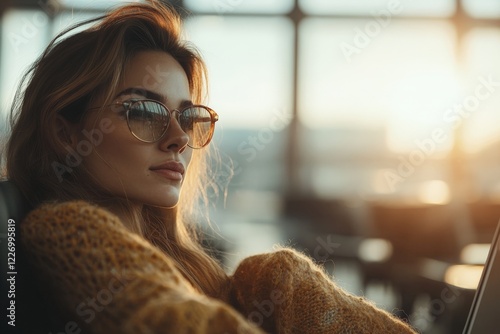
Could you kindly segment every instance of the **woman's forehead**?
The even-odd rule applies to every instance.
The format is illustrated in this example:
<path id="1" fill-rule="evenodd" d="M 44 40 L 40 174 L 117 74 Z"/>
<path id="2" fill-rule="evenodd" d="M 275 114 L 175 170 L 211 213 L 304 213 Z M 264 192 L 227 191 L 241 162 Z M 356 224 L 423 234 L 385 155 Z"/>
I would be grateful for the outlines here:
<path id="1" fill-rule="evenodd" d="M 121 82 L 115 91 L 115 95 L 125 92 L 128 94 L 136 94 L 166 103 L 166 102 L 179 99 L 182 100 L 190 100 L 190 92 L 189 81 L 185 72 L 181 65 L 170 54 L 160 51 L 142 51 L 134 56 L 125 66 Z"/>

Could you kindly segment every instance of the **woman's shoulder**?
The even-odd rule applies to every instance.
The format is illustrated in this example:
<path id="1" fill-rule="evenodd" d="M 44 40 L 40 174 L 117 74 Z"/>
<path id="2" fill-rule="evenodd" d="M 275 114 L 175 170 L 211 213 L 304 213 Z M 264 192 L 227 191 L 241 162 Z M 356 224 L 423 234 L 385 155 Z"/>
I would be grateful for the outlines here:
<path id="1" fill-rule="evenodd" d="M 57 225 L 57 226 L 69 224 L 77 226 L 82 223 L 87 226 L 90 224 L 109 224 L 113 225 L 120 224 L 118 217 L 107 210 L 93 203 L 82 200 L 74 200 L 70 201 L 62 201 L 44 202 L 28 213 L 22 224 L 26 227 L 34 225 Z"/>
<path id="2" fill-rule="evenodd" d="M 104 214 L 113 215 L 103 208 L 96 204 L 89 201 L 83 200 L 70 200 L 68 201 L 54 201 L 44 202 L 35 207 L 27 216 L 27 218 L 31 216 L 46 215 L 62 216 L 69 215 L 76 215 L 76 216 L 84 214 L 95 213 L 98 211 L 104 211 Z"/>
<path id="3" fill-rule="evenodd" d="M 316 267 L 311 258 L 292 248 L 281 247 L 272 252 L 259 254 L 250 256 L 242 260 L 237 269 L 237 271 L 247 271 L 249 272 L 273 270 L 273 268 L 279 267 L 281 269 L 285 269 L 285 268 L 297 270 L 301 267 Z"/>
<path id="4" fill-rule="evenodd" d="M 77 242 L 83 244 L 87 243 L 106 242 L 119 238 L 126 238 L 141 239 L 131 233 L 122 223 L 117 216 L 100 206 L 83 200 L 77 200 L 73 201 L 43 203 L 27 214 L 27 215 L 20 225 L 21 233 L 21 240 L 26 244 L 32 245 L 40 242 L 43 240 L 50 240 L 64 242 Z"/>
<path id="5" fill-rule="evenodd" d="M 51 263 L 58 259 L 63 263 L 73 263 L 87 268 L 86 273 L 93 271 L 101 272 L 105 268 L 116 270 L 129 270 L 136 274 L 145 271 L 149 272 L 148 268 L 152 266 L 160 272 L 175 276 L 177 281 L 180 276 L 175 269 L 171 259 L 141 236 L 129 230 L 120 220 L 117 216 L 101 206 L 85 201 L 78 200 L 76 201 L 44 203 L 29 213 L 21 225 L 21 242 L 39 268 L 45 271 L 56 271 L 53 275 L 59 277 L 64 270 Z"/>
<path id="6" fill-rule="evenodd" d="M 235 286 L 239 290 L 253 291 L 260 290 L 273 289 L 280 285 L 280 289 L 285 288 L 291 281 L 300 280 L 303 275 L 314 273 L 315 279 L 325 279 L 326 277 L 322 268 L 315 264 L 311 258 L 291 248 L 280 248 L 272 252 L 259 254 L 248 257 L 244 259 L 240 262 L 231 278 L 233 289 Z"/>

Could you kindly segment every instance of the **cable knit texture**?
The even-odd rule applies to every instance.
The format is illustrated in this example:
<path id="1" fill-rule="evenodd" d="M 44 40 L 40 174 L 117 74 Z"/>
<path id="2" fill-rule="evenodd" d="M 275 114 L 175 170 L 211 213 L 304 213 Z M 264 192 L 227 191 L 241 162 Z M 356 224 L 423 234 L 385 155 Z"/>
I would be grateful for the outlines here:
<path id="1" fill-rule="evenodd" d="M 175 267 L 172 260 L 144 239 L 126 229 L 116 216 L 103 209 L 83 201 L 75 201 L 56 204 L 46 204 L 31 212 L 21 225 L 21 240 L 30 262 L 37 272 L 45 294 L 56 307 L 56 311 L 65 322 L 74 321 L 87 333 L 177 333 L 215 333 L 220 334 L 245 333 L 302 333 L 414 333 L 411 328 L 388 313 L 378 309 L 361 298 L 349 295 L 336 286 L 311 260 L 290 249 L 254 256 L 244 260 L 231 278 L 231 305 L 221 300 L 210 298 L 196 291 Z"/>

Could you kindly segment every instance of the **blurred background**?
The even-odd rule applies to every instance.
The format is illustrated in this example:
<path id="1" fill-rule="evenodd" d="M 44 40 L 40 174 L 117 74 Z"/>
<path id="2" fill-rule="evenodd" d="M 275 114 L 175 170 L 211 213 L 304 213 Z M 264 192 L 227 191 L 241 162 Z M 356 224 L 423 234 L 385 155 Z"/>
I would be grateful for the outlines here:
<path id="1" fill-rule="evenodd" d="M 171 2 L 183 16 L 186 38 L 197 46 L 208 64 L 210 85 L 209 105 L 220 114 L 214 143 L 221 155 L 214 176 L 220 196 L 213 196 L 214 245 L 223 252 L 221 259 L 230 272 L 247 255 L 273 250 L 276 244 L 298 248 L 322 263 L 335 281 L 351 293 L 368 297 L 379 306 L 402 317 L 424 333 L 458 333 L 463 328 L 500 212 L 500 0 L 177 0 Z M 7 128 L 5 119 L 20 77 L 57 33 L 81 20 L 93 17 L 125 1 L 45 0 L 2 0 L 0 7 L 0 138 L 4 140 Z"/>

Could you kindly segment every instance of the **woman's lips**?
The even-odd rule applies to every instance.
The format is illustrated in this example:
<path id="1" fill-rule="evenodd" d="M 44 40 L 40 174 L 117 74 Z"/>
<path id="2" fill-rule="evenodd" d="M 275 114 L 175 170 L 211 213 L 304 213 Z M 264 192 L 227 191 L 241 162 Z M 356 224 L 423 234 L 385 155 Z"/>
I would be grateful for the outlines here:
<path id="1" fill-rule="evenodd" d="M 182 180 L 185 171 L 184 167 L 181 162 L 173 161 L 169 161 L 150 168 L 150 170 L 166 178 L 173 180 L 178 180 L 178 181 Z"/>
<path id="2" fill-rule="evenodd" d="M 168 169 L 154 169 L 152 171 L 164 177 L 172 180 L 176 180 L 181 181 L 183 177 L 184 176 L 180 173 L 176 171 Z"/>

